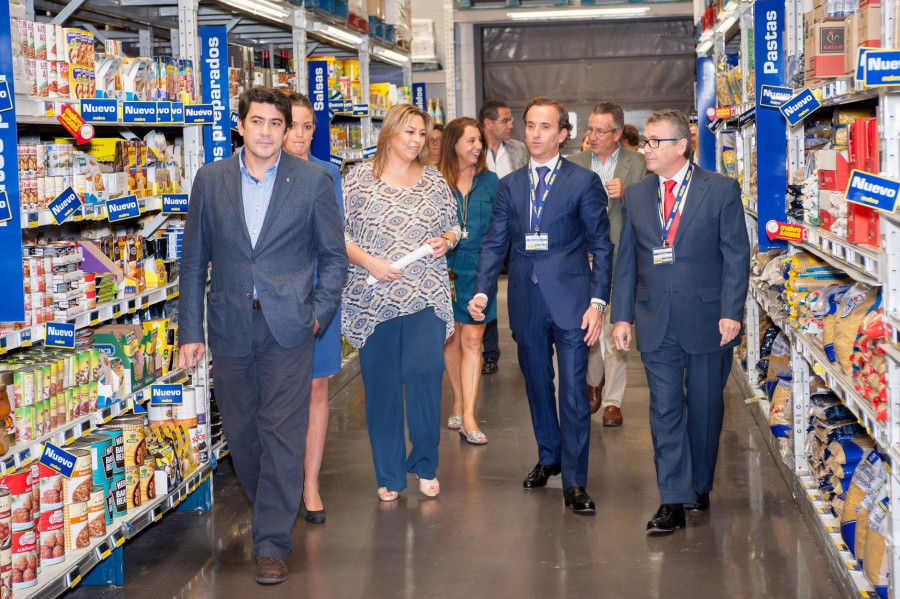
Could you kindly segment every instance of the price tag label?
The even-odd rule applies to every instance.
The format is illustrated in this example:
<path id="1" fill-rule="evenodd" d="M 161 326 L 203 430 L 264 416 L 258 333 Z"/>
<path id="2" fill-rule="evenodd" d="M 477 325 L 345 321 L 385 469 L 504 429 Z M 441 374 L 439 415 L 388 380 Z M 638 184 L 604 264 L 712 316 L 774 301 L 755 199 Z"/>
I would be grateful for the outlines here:
<path id="1" fill-rule="evenodd" d="M 137 101 L 129 101 L 122 104 L 123 118 L 123 123 L 141 123 L 148 124 L 157 122 L 157 106 L 156 102 Z"/>
<path id="2" fill-rule="evenodd" d="M 136 196 L 133 195 L 113 200 L 106 200 L 107 217 L 110 222 L 116 222 L 140 216 L 140 210 Z"/>
<path id="3" fill-rule="evenodd" d="M 75 324 L 50 322 L 46 323 L 45 334 L 45 346 L 52 347 L 74 349 L 75 341 Z"/>
<path id="4" fill-rule="evenodd" d="M 211 104 L 199 104 L 195 105 L 188 105 L 184 106 L 184 124 L 212 124 L 215 122 L 214 117 L 214 106 Z"/>
<path id="5" fill-rule="evenodd" d="M 188 194 L 164 194 L 162 197 L 162 214 L 186 214 L 188 211 Z"/>
<path id="6" fill-rule="evenodd" d="M 66 478 L 70 478 L 74 469 L 76 462 L 76 456 L 49 443 L 46 443 L 42 454 L 39 460 L 39 463 L 57 472 Z"/>
<path id="7" fill-rule="evenodd" d="M 118 122 L 118 102 L 114 99 L 81 99 L 80 108 L 81 115 L 86 122 L 95 123 L 113 123 Z"/>
<path id="8" fill-rule="evenodd" d="M 151 386 L 150 404 L 153 406 L 170 405 L 182 405 L 183 401 L 183 387 L 179 384 L 160 384 Z"/>

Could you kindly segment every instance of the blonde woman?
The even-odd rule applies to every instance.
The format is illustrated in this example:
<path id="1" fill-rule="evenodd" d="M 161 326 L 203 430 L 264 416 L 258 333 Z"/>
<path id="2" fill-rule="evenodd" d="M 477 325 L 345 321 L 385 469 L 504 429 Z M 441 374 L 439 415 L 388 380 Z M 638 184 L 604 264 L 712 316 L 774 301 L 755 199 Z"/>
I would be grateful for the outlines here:
<path id="1" fill-rule="evenodd" d="M 428 114 L 408 103 L 390 108 L 383 122 L 374 158 L 353 170 L 343 181 L 346 223 L 345 238 L 350 264 L 342 299 L 342 333 L 358 349 L 366 400 L 366 416 L 380 500 L 393 501 L 406 486 L 407 472 L 418 475 L 420 493 L 432 498 L 441 491 L 436 475 L 440 429 L 441 386 L 444 367 L 442 347 L 453 331 L 453 314 L 445 254 L 457 244 L 460 232 L 452 195 L 439 171 L 426 165 L 427 141 L 432 125 Z M 401 269 L 391 264 L 426 244 L 431 247 L 430 253 Z M 404 428 L 405 411 L 412 448 L 407 456 Z"/>
<path id="2" fill-rule="evenodd" d="M 485 321 L 477 322 L 469 315 L 467 305 L 474 295 L 474 281 L 481 242 L 487 231 L 499 180 L 497 175 L 487 169 L 483 124 L 471 118 L 465 117 L 452 120 L 445 128 L 439 168 L 454 194 L 461 231 L 460 243 L 447 257 L 454 289 L 453 307 L 456 333 L 445 343 L 444 356 L 448 376 L 453 392 L 453 406 L 447 425 L 451 430 L 458 430 L 461 437 L 472 445 L 485 445 L 488 439 L 479 428 L 474 415 L 482 369 L 482 356 L 481 347 L 486 323 L 496 320 L 496 297 L 491 298 L 485 311 Z"/>

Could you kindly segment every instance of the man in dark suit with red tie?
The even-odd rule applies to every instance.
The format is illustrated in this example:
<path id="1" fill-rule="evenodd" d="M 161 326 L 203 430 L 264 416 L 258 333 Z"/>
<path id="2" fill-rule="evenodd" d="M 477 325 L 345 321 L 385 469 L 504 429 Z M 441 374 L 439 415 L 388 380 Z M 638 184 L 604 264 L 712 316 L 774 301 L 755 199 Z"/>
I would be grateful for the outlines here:
<path id="1" fill-rule="evenodd" d="M 617 348 L 630 350 L 632 321 L 650 389 L 650 421 L 661 506 L 646 527 L 648 535 L 666 534 L 685 526 L 685 510 L 708 510 L 724 412 L 723 392 L 731 366 L 733 346 L 737 345 L 748 287 L 750 250 L 738 182 L 690 163 L 690 132 L 688 118 L 677 110 L 658 110 L 648 117 L 642 142 L 650 176 L 626 190 L 623 227 L 615 266 L 611 317 Z"/>
<path id="2" fill-rule="evenodd" d="M 566 108 L 548 97 L 531 99 L 524 112 L 526 146 L 530 154 L 529 163 L 500 180 L 488 231 L 483 241 L 474 286 L 477 295 L 469 302 L 469 312 L 476 321 L 482 320 L 487 298 L 496 292 L 498 274 L 511 243 L 508 277 L 508 304 L 511 330 L 516 334 L 520 368 L 523 373 L 540 460 L 522 484 L 528 490 L 545 486 L 549 477 L 562 473 L 565 506 L 580 514 L 593 514 L 596 506 L 586 491 L 591 410 L 585 385 L 589 347 L 600 338 L 603 314 L 609 299 L 613 247 L 610 241 L 606 193 L 598 175 L 563 158 L 559 152 L 571 129 Z M 553 346 L 559 356 L 559 411 L 554 387 Z M 587 257 L 593 254 L 593 268 Z"/>

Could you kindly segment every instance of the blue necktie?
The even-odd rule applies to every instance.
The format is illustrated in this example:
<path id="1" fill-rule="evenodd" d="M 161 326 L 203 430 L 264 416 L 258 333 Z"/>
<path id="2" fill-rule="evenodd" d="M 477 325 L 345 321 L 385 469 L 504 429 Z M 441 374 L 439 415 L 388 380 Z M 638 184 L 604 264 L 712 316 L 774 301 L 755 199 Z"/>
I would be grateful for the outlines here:
<path id="1" fill-rule="evenodd" d="M 545 166 L 538 166 L 536 169 L 538 179 L 535 191 L 535 199 L 536 205 L 541 207 L 541 216 L 543 213 L 543 206 L 541 201 L 546 188 L 546 176 L 549 171 L 549 167 Z M 533 271 L 530 278 L 531 278 L 532 283 L 537 284 L 538 280 L 536 273 Z M 534 213 L 534 208 L 532 208 L 532 212 L 533 216 L 537 216 Z"/>

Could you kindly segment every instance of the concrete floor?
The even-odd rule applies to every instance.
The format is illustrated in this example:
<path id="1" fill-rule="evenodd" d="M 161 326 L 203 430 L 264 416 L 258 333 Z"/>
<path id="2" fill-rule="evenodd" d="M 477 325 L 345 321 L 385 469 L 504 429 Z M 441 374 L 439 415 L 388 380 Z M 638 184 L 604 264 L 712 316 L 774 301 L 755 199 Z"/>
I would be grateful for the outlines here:
<path id="1" fill-rule="evenodd" d="M 125 546 L 125 589 L 77 588 L 69 597 L 188 598 L 268 597 L 349 598 L 478 597 L 519 598 L 593 597 L 604 598 L 831 598 L 839 596 L 821 553 L 773 463 L 760 432 L 733 384 L 728 387 L 726 418 L 711 511 L 688 516 L 688 527 L 672 536 L 648 539 L 643 532 L 658 503 L 647 413 L 648 393 L 639 355 L 630 356 L 623 428 L 603 428 L 597 414 L 592 429 L 588 491 L 597 503 L 597 517 L 578 517 L 565 510 L 558 476 L 547 489 L 524 491 L 520 484 L 537 459 L 525 393 L 503 313 L 501 324 L 502 355 L 499 374 L 483 378 L 478 417 L 490 443 L 482 448 L 465 444 L 454 431 L 443 431 L 438 472 L 442 490 L 438 499 L 426 499 L 418 493 L 414 476 L 398 501 L 387 505 L 378 501 L 365 422 L 362 385 L 358 376 L 333 399 L 321 484 L 328 520 L 324 526 L 309 525 L 299 518 L 294 529 L 295 548 L 288 561 L 290 580 L 272 588 L 254 583 L 249 505 L 226 458 L 214 475 L 215 505 L 210 513 L 173 513 Z M 444 421 L 451 406 L 449 387 L 445 384 Z"/>

